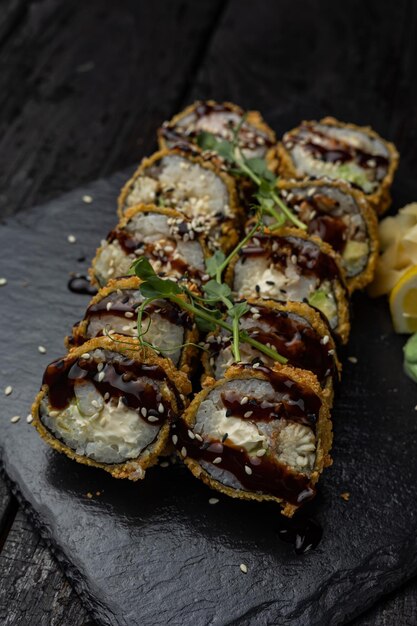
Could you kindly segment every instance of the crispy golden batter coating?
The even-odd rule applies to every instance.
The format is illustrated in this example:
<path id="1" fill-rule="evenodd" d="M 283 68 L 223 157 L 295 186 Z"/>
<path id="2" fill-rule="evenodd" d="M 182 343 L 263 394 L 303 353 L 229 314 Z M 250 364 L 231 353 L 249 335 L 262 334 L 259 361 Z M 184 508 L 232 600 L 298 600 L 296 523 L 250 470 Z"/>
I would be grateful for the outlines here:
<path id="1" fill-rule="evenodd" d="M 80 463 L 102 469 L 108 472 L 115 478 L 127 478 L 131 480 L 137 480 L 144 477 L 146 469 L 155 464 L 165 447 L 169 437 L 170 427 L 168 422 L 162 425 L 154 442 L 145 449 L 138 458 L 121 463 L 113 464 L 100 463 L 90 458 L 78 454 L 53 435 L 44 425 L 40 416 L 40 407 L 42 399 L 48 394 L 48 385 L 43 385 L 32 406 L 33 424 L 47 444 L 59 452 Z M 152 350 L 140 347 L 137 341 L 120 336 L 113 338 L 103 337 L 92 339 L 80 346 L 71 350 L 64 359 L 75 360 L 85 353 L 98 349 L 115 352 L 139 363 L 160 366 L 166 374 L 167 378 L 182 396 L 185 407 L 188 403 L 187 396 L 192 392 L 191 384 L 186 375 L 175 368 L 170 360 L 159 357 Z M 163 397 L 169 400 L 175 412 L 179 415 L 183 408 L 178 405 L 177 399 L 167 385 L 161 385 L 161 393 Z"/>
<path id="2" fill-rule="evenodd" d="M 291 380 L 306 386 L 321 398 L 322 402 L 318 420 L 316 424 L 316 454 L 315 465 L 309 481 L 311 486 L 315 485 L 324 469 L 332 464 L 330 453 L 332 442 L 332 426 L 328 401 L 315 376 L 311 372 L 276 363 L 271 370 L 287 376 Z M 196 460 L 186 456 L 183 460 L 194 475 L 210 487 L 233 498 L 261 501 L 273 501 L 279 503 L 283 508 L 282 513 L 290 518 L 299 507 L 273 495 L 263 494 L 235 489 L 224 485 L 210 476 Z M 200 393 L 196 395 L 182 417 L 183 422 L 192 429 L 194 427 L 199 406 L 202 402 L 214 388 L 221 386 L 228 380 L 239 379 L 259 379 L 268 380 L 268 376 L 263 372 L 257 369 L 249 369 L 243 370 L 237 366 L 231 366 L 227 371 L 224 378 L 203 389 Z"/>
<path id="3" fill-rule="evenodd" d="M 369 126 L 360 126 L 350 123 L 343 123 L 330 116 L 327 116 L 319 121 L 319 123 L 363 132 L 372 138 L 378 139 L 384 144 L 389 154 L 389 164 L 387 173 L 376 191 L 370 194 L 365 194 L 370 206 L 376 211 L 378 215 L 382 215 L 389 207 L 391 203 L 390 189 L 392 185 L 395 172 L 398 166 L 399 160 L 399 154 L 394 144 L 385 140 Z M 282 142 L 279 142 L 277 146 L 278 174 L 284 178 L 305 178 L 305 173 L 299 173 L 295 167 L 291 157 Z"/>
<path id="4" fill-rule="evenodd" d="M 226 252 L 232 249 L 237 243 L 239 239 L 239 235 L 237 231 L 243 218 L 243 212 L 239 204 L 238 195 L 234 179 L 216 165 L 215 161 L 208 158 L 204 158 L 201 153 L 194 150 L 185 151 L 178 148 L 174 148 L 170 150 L 161 150 L 155 153 L 150 158 L 144 158 L 132 177 L 127 182 L 122 189 L 118 199 L 118 214 L 121 219 L 127 211 L 126 201 L 136 180 L 136 179 L 145 174 L 146 170 L 155 165 L 165 157 L 170 156 L 180 156 L 199 166 L 216 174 L 223 182 L 227 190 L 230 201 L 230 210 L 231 216 L 221 220 L 220 229 L 221 232 L 219 242 L 220 248 Z"/>
<path id="5" fill-rule="evenodd" d="M 358 207 L 366 225 L 370 246 L 370 251 L 366 267 L 357 275 L 349 278 L 345 276 L 346 282 L 350 293 L 363 288 L 373 281 L 379 250 L 378 221 L 374 210 L 369 203 L 365 194 L 359 190 L 354 188 L 347 182 L 340 180 L 318 179 L 307 179 L 296 181 L 280 179 L 278 183 L 278 188 L 290 191 L 295 188 L 299 188 L 304 189 L 313 187 L 317 188 L 324 187 L 330 187 L 339 189 L 344 193 L 348 194 L 353 197 Z"/>

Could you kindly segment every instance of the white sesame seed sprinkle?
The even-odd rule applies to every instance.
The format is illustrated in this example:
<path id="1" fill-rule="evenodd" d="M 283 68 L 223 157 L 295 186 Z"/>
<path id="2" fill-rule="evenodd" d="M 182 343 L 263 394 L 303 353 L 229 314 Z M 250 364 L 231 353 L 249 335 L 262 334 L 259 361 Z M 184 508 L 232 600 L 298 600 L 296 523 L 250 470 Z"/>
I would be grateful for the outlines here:
<path id="1" fill-rule="evenodd" d="M 46 348 L 44 346 L 40 345 L 39 347 L 38 345 L 38 349 L 39 353 L 44 354 L 46 353 Z"/>
<path id="2" fill-rule="evenodd" d="M 26 417 L 26 421 L 28 424 L 32 423 L 33 419 L 32 415 L 30 414 L 29 413 Z"/>
<path id="3" fill-rule="evenodd" d="M 19 415 L 15 415 L 17 416 L 13 416 L 10 420 L 11 423 L 16 423 L 21 419 Z"/>
<path id="4" fill-rule="evenodd" d="M 329 357 L 330 356 L 334 355 L 335 351 L 332 349 L 331 348 L 328 352 Z"/>
<path id="5" fill-rule="evenodd" d="M 222 462 L 222 458 L 221 457 L 217 457 L 211 462 L 214 464 L 218 464 Z"/>
<path id="6" fill-rule="evenodd" d="M 147 415 L 147 411 L 146 407 L 142 407 L 140 410 L 141 413 L 143 417 L 146 417 Z"/>
<path id="7" fill-rule="evenodd" d="M 104 363 L 100 362 L 101 363 L 98 363 L 97 367 L 97 371 L 100 372 L 102 371 L 104 367 Z"/>
<path id="8" fill-rule="evenodd" d="M 265 455 L 266 453 L 266 449 L 262 448 L 263 449 L 258 450 L 256 454 L 257 457 L 261 457 Z"/>
<path id="9" fill-rule="evenodd" d="M 201 442 L 203 441 L 203 438 L 198 433 L 194 433 L 195 439 Z M 417 406 L 416 409 L 417 411 Z"/>
<path id="10" fill-rule="evenodd" d="M 134 317 L 134 313 L 130 311 L 126 311 L 124 314 L 125 317 L 128 318 L 132 318 Z"/>
<path id="11" fill-rule="evenodd" d="M 241 572 L 246 574 L 248 571 L 247 565 L 243 563 L 240 564 L 240 570 L 243 571 Z"/>
<path id="12" fill-rule="evenodd" d="M 159 465 L 161 466 L 159 467 L 165 468 L 169 467 L 170 463 L 167 461 L 162 461 Z"/>
<path id="13" fill-rule="evenodd" d="M 82 198 L 83 202 L 89 204 L 93 202 L 93 197 L 90 195 L 86 194 L 82 196 Z"/>
<path id="14" fill-rule="evenodd" d="M 252 367 L 255 368 L 256 368 L 260 367 L 260 363 L 259 362 L 255 362 L 257 363 L 254 363 Z"/>
<path id="15" fill-rule="evenodd" d="M 67 241 L 72 244 L 76 242 L 76 237 L 73 235 L 71 234 L 67 236 Z"/>
<path id="16" fill-rule="evenodd" d="M 172 441 L 174 445 L 176 445 L 178 441 L 178 436 L 174 434 L 172 437 Z"/>
<path id="17" fill-rule="evenodd" d="M 106 309 L 108 312 L 111 308 L 113 303 L 112 302 L 108 302 L 106 305 Z"/>
<path id="18" fill-rule="evenodd" d="M 185 446 L 183 446 L 181 450 L 181 455 L 184 457 L 188 456 L 187 455 L 187 450 Z"/>
<path id="19" fill-rule="evenodd" d="M 353 364 L 359 363 L 358 362 L 358 361 L 357 357 L 353 356 L 349 356 L 348 359 L 348 361 L 352 363 Z"/>
<path id="20" fill-rule="evenodd" d="M 241 399 L 240 404 L 243 405 L 244 405 L 248 403 L 249 399 L 247 396 L 245 396 Z"/>
<path id="21" fill-rule="evenodd" d="M 321 340 L 322 345 L 326 345 L 329 341 L 330 340 L 329 335 L 325 335 Z"/>
<path id="22" fill-rule="evenodd" d="M 164 414 L 164 405 L 160 402 L 158 405 L 158 412 L 162 414 L 163 412 Z"/>
<path id="23" fill-rule="evenodd" d="M 104 371 L 100 371 L 98 374 L 97 378 L 98 382 L 102 382 L 105 376 L 105 372 Z"/>
<path id="24" fill-rule="evenodd" d="M 252 474 L 252 470 L 249 466 L 245 465 L 245 470 L 246 474 L 250 475 Z"/>
<path id="25" fill-rule="evenodd" d="M 195 434 L 190 430 L 188 430 L 188 435 L 190 439 L 195 439 Z"/>
<path id="26" fill-rule="evenodd" d="M 210 498 L 208 501 L 210 505 L 214 505 L 218 503 L 220 499 L 212 497 L 214 498 Z"/>
<path id="27" fill-rule="evenodd" d="M 253 411 L 251 410 L 244 413 L 244 418 L 248 418 L 251 417 L 252 413 L 253 415 Z"/>
<path id="28" fill-rule="evenodd" d="M 7 283 L 7 279 L 3 277 L 1 278 L 0 279 L 0 286 L 5 286 Z"/>
<path id="29" fill-rule="evenodd" d="M 108 392 L 106 392 L 103 397 L 105 402 L 106 401 L 110 398 L 110 393 Z"/>
<path id="30" fill-rule="evenodd" d="M 81 356 L 81 358 L 85 359 L 89 359 L 90 358 L 90 354 L 88 353 L 83 353 Z"/>
<path id="31" fill-rule="evenodd" d="M 11 395 L 13 390 L 12 386 L 8 385 L 10 386 L 7 386 L 4 390 L 4 394 L 7 396 Z"/>
<path id="32" fill-rule="evenodd" d="M 147 419 L 148 419 L 149 422 L 155 422 L 159 420 L 158 416 L 149 415 Z"/>

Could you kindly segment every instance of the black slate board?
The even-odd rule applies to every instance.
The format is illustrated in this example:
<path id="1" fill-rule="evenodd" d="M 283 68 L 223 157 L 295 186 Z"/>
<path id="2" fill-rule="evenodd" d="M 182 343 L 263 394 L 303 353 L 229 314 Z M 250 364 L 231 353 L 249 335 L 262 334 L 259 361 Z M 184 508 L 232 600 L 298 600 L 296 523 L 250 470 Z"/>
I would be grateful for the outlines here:
<path id="1" fill-rule="evenodd" d="M 219 504 L 212 506 L 207 501 L 213 494 L 180 466 L 152 469 L 142 484 L 117 481 L 98 471 L 79 466 L 49 449 L 24 420 L 46 364 L 63 353 L 62 340 L 74 321 L 80 318 L 89 298 L 72 294 L 65 288 L 70 271 L 84 271 L 100 239 L 115 222 L 115 198 L 127 174 L 121 174 L 72 193 L 11 220 L 0 228 L 0 274 L 9 280 L 0 290 L 1 340 L 0 388 L 13 384 L 12 396 L 0 395 L 0 454 L 5 472 L 31 518 L 50 543 L 70 579 L 97 620 L 104 624 L 153 626 L 160 624 L 266 624 L 319 625 L 344 623 L 417 572 L 417 465 L 415 461 L 417 387 L 402 374 L 402 338 L 393 334 L 385 302 L 355 296 L 353 307 L 353 331 L 348 352 L 358 358 L 358 364 L 345 363 L 344 377 L 334 414 L 334 467 L 326 472 L 313 511 L 325 531 L 317 549 L 300 557 L 278 539 L 278 510 L 273 506 L 231 501 L 221 496 Z M 414 197 L 412 183 L 397 196 L 397 205 Z M 94 196 L 92 205 L 81 202 L 85 192 Z M 11 425 L 10 416 L 21 414 L 21 422 Z M 66 242 L 69 233 L 78 237 L 75 245 Z M 352 492 L 348 503 L 339 496 L 344 491 Z M 46 356 L 37 351 L 39 344 L 48 347 Z M 249 566 L 246 576 L 239 569 L 240 562 Z"/>

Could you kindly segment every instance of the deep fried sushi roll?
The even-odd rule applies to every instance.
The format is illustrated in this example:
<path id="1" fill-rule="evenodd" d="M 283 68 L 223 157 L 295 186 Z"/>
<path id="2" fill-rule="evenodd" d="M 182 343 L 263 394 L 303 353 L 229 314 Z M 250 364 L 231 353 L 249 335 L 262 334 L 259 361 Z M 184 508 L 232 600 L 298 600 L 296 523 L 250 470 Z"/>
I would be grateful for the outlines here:
<path id="1" fill-rule="evenodd" d="M 141 280 L 135 276 L 111 281 L 94 296 L 87 309 L 84 318 L 73 329 L 71 337 L 67 338 L 67 348 L 78 346 L 90 339 L 102 336 L 121 335 L 129 337 L 138 337 L 138 311 L 145 299 L 140 290 Z M 170 358 L 175 366 L 188 373 L 195 355 L 196 349 L 193 345 L 198 341 L 198 332 L 191 316 L 177 305 L 167 300 L 155 300 L 146 306 L 143 311 L 141 329 L 143 340 L 159 348 L 160 353 L 165 357 Z"/>
<path id="2" fill-rule="evenodd" d="M 103 286 L 111 279 L 127 275 L 134 260 L 142 256 L 148 258 L 156 273 L 174 280 L 186 279 L 198 285 L 207 278 L 205 274 L 205 258 L 208 254 L 204 237 L 194 230 L 191 222 L 178 211 L 151 205 L 139 205 L 130 209 L 125 216 L 98 249 L 90 271 L 91 280 L 94 285 Z"/>
<path id="3" fill-rule="evenodd" d="M 327 319 L 330 327 L 338 336 L 342 343 L 346 343 L 349 333 L 349 306 L 346 287 L 338 257 L 328 244 L 297 229 L 284 228 L 276 231 L 273 235 L 261 234 L 254 236 L 240 252 L 239 257 L 229 268 L 227 278 L 239 298 L 259 298 L 288 302 L 288 301 L 305 302 L 320 310 Z"/>
<path id="4" fill-rule="evenodd" d="M 329 244 L 341 257 L 341 261 L 349 291 L 362 288 L 372 281 L 378 256 L 378 225 L 376 215 L 363 194 L 343 181 L 332 181 L 324 179 L 316 180 L 294 181 L 281 180 L 278 184 L 279 193 L 285 203 L 301 221 L 307 225 L 307 232 L 318 237 Z M 265 216 L 263 221 L 267 224 L 272 222 L 273 218 Z"/>
<path id="5" fill-rule="evenodd" d="M 140 203 L 153 203 L 178 210 L 190 220 L 194 230 L 205 234 L 211 248 L 221 248 L 226 251 L 236 244 L 238 237 L 236 227 L 241 217 L 234 180 L 224 172 L 220 171 L 210 160 L 204 159 L 197 152 L 174 149 L 158 152 L 143 161 L 132 177 L 123 188 L 119 198 L 118 209 L 119 215 L 123 216 L 130 207 Z"/>
<path id="6" fill-rule="evenodd" d="M 250 500 L 273 500 L 284 506 L 283 513 L 291 516 L 300 505 L 314 496 L 316 483 L 324 467 L 332 463 L 329 454 L 332 438 L 329 408 L 315 376 L 309 372 L 277 364 L 272 368 L 239 365 L 230 367 L 223 379 L 206 388 L 196 396 L 178 423 L 173 426 L 173 441 L 185 463 L 194 475 L 213 488 L 232 497 Z"/>
<path id="7" fill-rule="evenodd" d="M 390 190 L 398 164 L 399 156 L 394 145 L 386 141 L 370 128 L 342 123 L 331 117 L 326 117 L 319 122 L 313 121 L 304 121 L 296 128 L 286 133 L 278 146 L 279 172 L 284 178 L 325 177 L 344 180 L 354 185 L 366 194 L 368 201 L 380 215 L 389 207 L 391 201 Z"/>
<path id="8" fill-rule="evenodd" d="M 289 302 L 285 304 L 268 300 L 249 300 L 250 310 L 240 318 L 240 327 L 252 338 L 264 345 L 273 348 L 282 356 L 288 359 L 288 365 L 310 371 L 315 374 L 323 389 L 327 389 L 329 398 L 333 397 L 333 383 L 339 378 L 340 366 L 337 357 L 335 344 L 324 317 L 307 304 L 299 302 Z M 228 368 L 234 363 L 231 335 L 222 330 L 207 335 L 202 359 L 205 372 L 203 380 L 223 378 Z M 245 363 L 262 363 L 271 368 L 274 364 L 274 359 L 243 341 L 240 346 L 241 361 Z"/>
<path id="9" fill-rule="evenodd" d="M 142 479 L 146 468 L 154 464 L 167 443 L 171 424 L 182 412 L 191 388 L 185 374 L 176 370 L 170 361 L 156 356 L 152 350 L 144 350 L 135 342 L 122 337 L 124 344 L 103 337 L 91 340 L 70 352 L 67 356 L 50 364 L 44 374 L 42 387 L 32 407 L 33 422 L 42 437 L 52 447 L 78 462 L 104 469 L 117 478 Z"/>
<path id="10" fill-rule="evenodd" d="M 276 140 L 274 131 L 268 126 L 257 111 L 250 111 L 246 112 L 238 106 L 229 102 L 219 103 L 210 100 L 196 102 L 162 125 L 158 132 L 158 138 L 161 149 L 169 149 L 176 145 L 187 144 L 194 146 L 198 145 L 198 138 L 201 132 L 211 133 L 219 140 L 233 141 L 236 131 L 238 143 L 245 157 L 250 158 L 258 157 L 270 160 L 275 156 L 275 148 Z"/>

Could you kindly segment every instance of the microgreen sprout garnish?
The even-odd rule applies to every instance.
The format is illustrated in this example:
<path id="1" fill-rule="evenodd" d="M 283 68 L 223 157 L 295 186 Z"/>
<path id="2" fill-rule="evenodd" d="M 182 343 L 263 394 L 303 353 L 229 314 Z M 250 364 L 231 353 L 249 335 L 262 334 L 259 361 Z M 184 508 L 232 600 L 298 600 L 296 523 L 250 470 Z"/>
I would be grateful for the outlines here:
<path id="1" fill-rule="evenodd" d="M 229 170 L 233 175 L 246 178 L 252 181 L 257 189 L 254 195 L 257 202 L 257 208 L 264 214 L 269 214 L 275 219 L 275 223 L 268 227 L 272 230 L 282 227 L 287 220 L 299 228 L 305 230 L 306 226 L 291 210 L 283 201 L 277 192 L 277 184 L 278 178 L 268 169 L 266 160 L 260 157 L 246 158 L 239 144 L 239 131 L 245 119 L 244 116 L 239 125 L 234 129 L 232 141 L 217 138 L 214 134 L 203 130 L 197 137 L 197 143 L 202 150 L 212 151 L 216 153 L 231 166 Z"/>
<path id="2" fill-rule="evenodd" d="M 232 348 L 235 361 L 240 362 L 240 343 L 245 342 L 279 363 L 286 363 L 287 359 L 279 354 L 275 349 L 268 347 L 253 339 L 244 331 L 240 330 L 239 324 L 240 318 L 249 311 L 249 305 L 245 302 L 234 302 L 229 286 L 215 279 L 209 280 L 203 287 L 204 296 L 197 295 L 190 291 L 186 286 L 168 279 L 162 279 L 156 274 L 146 257 L 141 257 L 132 264 L 132 271 L 142 281 L 139 288 L 145 299 L 141 304 L 138 310 L 138 338 L 141 345 L 153 346 L 144 339 L 144 334 L 142 330 L 142 321 L 145 308 L 154 301 L 158 299 L 166 299 L 192 314 L 199 329 L 204 332 L 214 331 L 221 328 L 227 331 L 232 337 Z M 211 272 L 217 275 L 217 267 L 222 265 L 226 261 L 218 256 L 217 261 L 211 261 Z M 227 314 L 223 313 L 219 306 L 225 307 Z M 226 315 L 232 320 L 231 324 L 225 319 Z"/>

